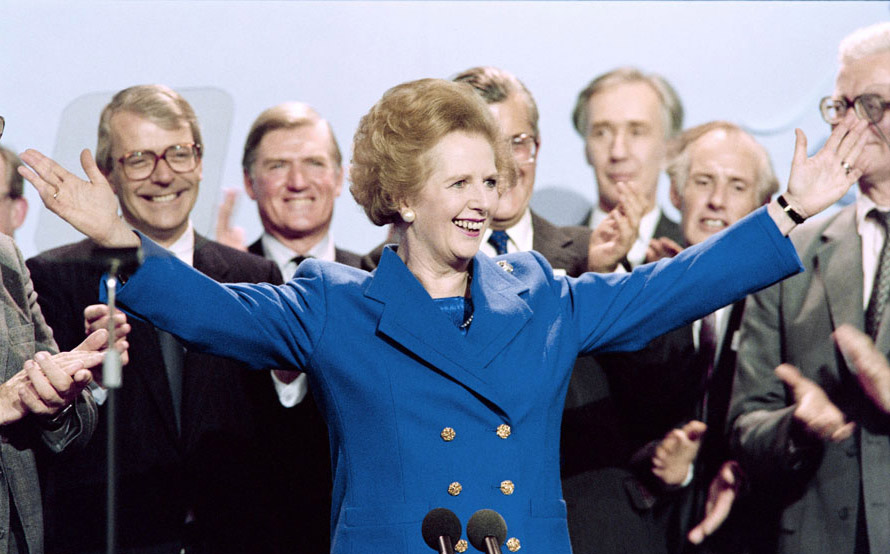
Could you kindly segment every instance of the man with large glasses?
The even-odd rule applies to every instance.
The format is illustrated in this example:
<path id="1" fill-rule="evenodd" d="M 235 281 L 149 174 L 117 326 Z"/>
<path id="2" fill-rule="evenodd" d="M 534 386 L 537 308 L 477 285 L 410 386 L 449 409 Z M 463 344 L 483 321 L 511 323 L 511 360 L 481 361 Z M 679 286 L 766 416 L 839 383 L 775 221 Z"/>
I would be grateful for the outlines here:
<path id="1" fill-rule="evenodd" d="M 268 374 L 254 373 L 231 361 L 185 351 L 175 338 L 142 321 L 132 320 L 130 360 L 117 396 L 118 552 L 226 552 L 269 551 L 264 544 L 270 507 L 263 496 L 270 487 L 263 430 L 259 420 L 263 402 L 277 402 Z M 202 140 L 195 112 L 180 94 L 159 84 L 131 87 L 117 93 L 101 114 L 96 159 L 119 200 L 122 219 L 204 273 L 220 281 L 280 282 L 280 273 L 273 262 L 214 243 L 195 232 L 189 216 L 197 198 L 202 172 Z M 41 459 L 48 551 L 73 553 L 99 551 L 105 547 L 105 494 L 106 430 L 102 425 L 85 450 L 64 460 Z M 82 340 L 84 309 L 97 301 L 100 270 L 77 262 L 88 258 L 92 244 L 87 240 L 45 252 L 27 261 L 43 311 L 63 349 Z M 94 314 L 93 326 L 102 325 L 106 313 Z M 72 514 L 82 515 L 73 526 Z M 101 404 L 100 415 L 109 407 Z"/>
<path id="2" fill-rule="evenodd" d="M 753 490 L 776 501 L 777 517 L 752 532 L 771 528 L 773 545 L 758 550 L 788 553 L 890 553 L 890 417 L 881 403 L 872 400 L 890 392 L 890 383 L 872 380 L 873 374 L 858 370 L 837 351 L 831 335 L 844 323 L 870 334 L 882 354 L 890 351 L 890 310 L 885 309 L 890 291 L 890 243 L 887 239 L 890 202 L 890 118 L 885 114 L 890 96 L 890 24 L 882 23 L 858 30 L 841 41 L 839 55 L 840 66 L 833 95 L 822 100 L 820 107 L 825 121 L 832 126 L 853 115 L 870 122 L 871 134 L 855 164 L 841 162 L 846 171 L 862 170 L 856 202 L 828 218 L 803 225 L 791 235 L 807 271 L 750 297 L 745 311 L 730 418 L 734 453 L 751 479 Z"/>

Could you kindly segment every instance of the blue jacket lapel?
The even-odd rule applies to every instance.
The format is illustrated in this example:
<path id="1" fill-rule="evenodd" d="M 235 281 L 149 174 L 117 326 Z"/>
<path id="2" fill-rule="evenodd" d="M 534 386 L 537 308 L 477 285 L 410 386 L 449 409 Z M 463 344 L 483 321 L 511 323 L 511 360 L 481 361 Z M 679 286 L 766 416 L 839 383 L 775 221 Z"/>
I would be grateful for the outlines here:
<path id="1" fill-rule="evenodd" d="M 507 410 L 499 402 L 498 387 L 487 370 L 487 366 L 516 336 L 531 318 L 532 310 L 521 296 L 528 289 L 522 283 L 505 272 L 484 254 L 477 254 L 474 263 L 474 277 L 471 290 L 474 307 L 474 318 L 468 334 L 464 336 L 435 304 L 429 295 L 392 249 L 386 248 L 365 292 L 365 296 L 385 304 L 376 331 L 395 342 L 442 373 L 495 404 L 506 414 Z"/>

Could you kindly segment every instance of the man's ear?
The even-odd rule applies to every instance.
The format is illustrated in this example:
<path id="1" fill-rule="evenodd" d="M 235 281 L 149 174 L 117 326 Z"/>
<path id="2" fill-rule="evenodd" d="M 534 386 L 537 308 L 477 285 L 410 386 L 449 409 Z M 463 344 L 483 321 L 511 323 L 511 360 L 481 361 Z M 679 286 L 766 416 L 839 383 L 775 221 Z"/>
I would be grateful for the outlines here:
<path id="1" fill-rule="evenodd" d="M 256 196 L 254 190 L 254 183 L 249 171 L 245 170 L 243 172 L 243 180 L 245 191 L 249 198 L 256 201 Z"/>
<path id="2" fill-rule="evenodd" d="M 23 195 L 22 197 L 16 198 L 12 200 L 13 204 L 12 211 L 12 222 L 13 230 L 20 228 L 23 224 L 27 215 L 28 209 L 28 203 L 25 197 Z"/>
<path id="3" fill-rule="evenodd" d="M 342 191 L 342 187 L 343 183 L 345 169 L 341 166 L 335 168 L 334 182 L 335 186 L 334 190 L 335 192 L 335 197 L 339 197 Z"/>
<path id="4" fill-rule="evenodd" d="M 679 191 L 677 186 L 676 179 L 672 178 L 671 180 L 670 189 L 669 193 L 671 202 L 674 207 L 682 212 L 682 197 Z"/>

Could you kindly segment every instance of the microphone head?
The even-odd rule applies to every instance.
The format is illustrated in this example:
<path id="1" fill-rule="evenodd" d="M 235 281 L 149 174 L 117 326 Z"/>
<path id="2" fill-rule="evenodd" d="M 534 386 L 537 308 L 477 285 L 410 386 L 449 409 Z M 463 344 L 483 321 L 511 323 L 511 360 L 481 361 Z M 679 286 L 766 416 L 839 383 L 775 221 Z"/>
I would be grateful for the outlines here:
<path id="1" fill-rule="evenodd" d="M 481 509 L 474 513 L 469 520 L 467 524 L 467 536 L 470 543 L 478 550 L 485 551 L 485 538 L 488 536 L 495 537 L 498 545 L 504 544 L 507 534 L 507 526 L 503 517 L 496 511 L 489 509 Z"/>
<path id="2" fill-rule="evenodd" d="M 459 519 L 454 512 L 445 508 L 435 508 L 426 515 L 422 523 L 422 536 L 427 545 L 434 550 L 438 550 L 439 546 L 439 537 L 448 536 L 451 540 L 451 545 L 455 544 L 461 539 L 461 525 Z"/>

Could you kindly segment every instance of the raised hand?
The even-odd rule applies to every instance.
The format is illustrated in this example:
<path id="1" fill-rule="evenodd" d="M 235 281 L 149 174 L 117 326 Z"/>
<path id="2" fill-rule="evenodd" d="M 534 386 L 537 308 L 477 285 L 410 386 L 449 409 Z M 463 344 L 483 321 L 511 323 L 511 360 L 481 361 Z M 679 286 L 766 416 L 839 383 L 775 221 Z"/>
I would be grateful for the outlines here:
<path id="1" fill-rule="evenodd" d="M 653 474 L 661 480 L 666 486 L 678 486 L 683 484 L 689 474 L 690 468 L 698 453 L 702 439 L 707 427 L 702 421 L 690 421 L 681 428 L 669 431 L 656 448 L 651 461 Z"/>
<path id="2" fill-rule="evenodd" d="M 856 118 L 853 110 L 849 110 L 844 119 L 836 125 L 824 146 L 811 157 L 807 158 L 807 140 L 805 134 L 799 129 L 795 129 L 796 141 L 787 191 L 785 197 L 791 207 L 804 217 L 815 215 L 831 205 L 843 196 L 852 184 L 858 180 L 862 173 L 855 165 L 868 137 L 868 120 Z"/>
<path id="3" fill-rule="evenodd" d="M 245 233 L 243 228 L 231 226 L 231 219 L 239 192 L 234 189 L 225 189 L 223 201 L 219 207 L 216 226 L 216 240 L 220 243 L 233 248 L 243 251 L 247 250 L 245 243 Z"/>
<path id="4" fill-rule="evenodd" d="M 652 238 L 647 248 L 646 259 L 644 260 L 648 263 L 654 262 L 664 258 L 671 258 L 680 253 L 684 249 L 678 243 L 667 237 Z"/>
<path id="5" fill-rule="evenodd" d="M 614 271 L 621 260 L 625 258 L 638 236 L 639 226 L 645 204 L 645 200 L 636 187 L 627 183 L 620 182 L 615 184 L 619 193 L 619 202 L 603 221 L 592 231 L 588 253 L 588 271 L 604 273 Z"/>
<path id="6" fill-rule="evenodd" d="M 814 382 L 802 376 L 797 368 L 789 364 L 782 364 L 775 369 L 775 374 L 791 389 L 795 402 L 793 417 L 807 433 L 822 441 L 840 442 L 850 437 L 855 427 L 854 422 L 848 422 L 844 414 L 830 400 L 822 389 Z"/>
<path id="7" fill-rule="evenodd" d="M 842 325 L 832 334 L 849 366 L 855 369 L 855 373 L 861 386 L 865 393 L 879 409 L 886 413 L 890 413 L 890 366 L 887 359 L 876 347 L 868 335 L 849 325 Z"/>
<path id="8" fill-rule="evenodd" d="M 688 532 L 687 539 L 693 544 L 701 544 L 706 537 L 714 533 L 723 523 L 729 514 L 743 482 L 743 475 L 737 462 L 730 460 L 725 462 L 710 483 L 705 508 L 705 515 L 701 522 Z"/>
<path id="9" fill-rule="evenodd" d="M 22 166 L 17 171 L 36 187 L 45 206 L 80 231 L 101 245 L 107 247 L 116 247 L 139 246 L 139 239 L 117 215 L 118 201 L 108 182 L 97 166 L 89 150 L 82 151 L 80 159 L 89 181 L 84 181 L 71 173 L 54 161 L 35 150 L 29 149 L 21 154 L 21 159 L 31 167 Z"/>

